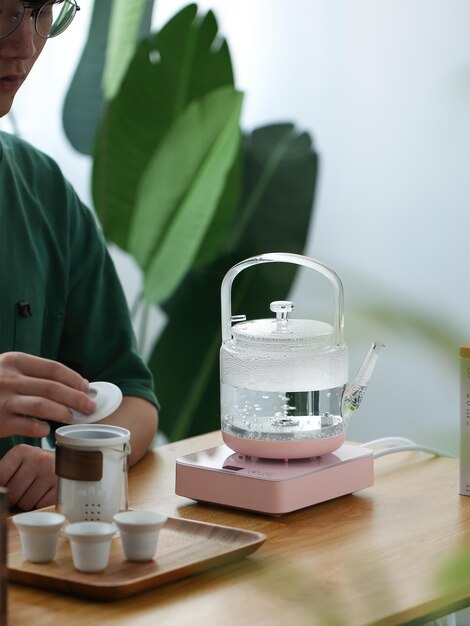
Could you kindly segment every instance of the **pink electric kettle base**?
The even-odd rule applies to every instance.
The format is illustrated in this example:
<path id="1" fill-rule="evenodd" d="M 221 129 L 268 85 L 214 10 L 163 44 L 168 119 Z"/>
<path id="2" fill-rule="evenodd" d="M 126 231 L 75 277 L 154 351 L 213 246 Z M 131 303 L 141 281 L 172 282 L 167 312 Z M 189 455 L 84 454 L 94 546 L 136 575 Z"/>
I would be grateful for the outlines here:
<path id="1" fill-rule="evenodd" d="M 176 460 L 176 476 L 175 491 L 177 495 L 203 502 L 274 516 L 279 516 L 364 489 L 373 485 L 374 471 L 373 451 L 369 448 L 344 444 L 333 453 L 308 459 L 285 461 L 249 457 L 233 451 L 224 445 L 204 450 L 181 457 Z"/>
<path id="2" fill-rule="evenodd" d="M 341 447 L 345 441 L 346 433 L 344 432 L 334 436 L 324 437 L 315 439 L 275 441 L 255 439 L 249 439 L 235 436 L 222 430 L 222 437 L 226 445 L 233 451 L 252 457 L 256 457 L 268 459 L 301 459 L 321 456 L 331 453 Z"/>

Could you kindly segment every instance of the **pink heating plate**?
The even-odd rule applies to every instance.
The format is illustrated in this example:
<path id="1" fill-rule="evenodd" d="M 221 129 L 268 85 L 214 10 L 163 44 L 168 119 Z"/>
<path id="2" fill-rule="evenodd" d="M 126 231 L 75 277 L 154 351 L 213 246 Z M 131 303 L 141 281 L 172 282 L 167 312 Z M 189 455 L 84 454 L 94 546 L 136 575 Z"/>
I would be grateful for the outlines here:
<path id="1" fill-rule="evenodd" d="M 280 515 L 361 490 L 373 485 L 373 453 L 371 449 L 345 444 L 333 453 L 307 459 L 275 460 L 251 457 L 236 453 L 224 445 L 205 450 L 179 458 L 176 462 L 176 494 L 200 501 L 272 515 Z"/>

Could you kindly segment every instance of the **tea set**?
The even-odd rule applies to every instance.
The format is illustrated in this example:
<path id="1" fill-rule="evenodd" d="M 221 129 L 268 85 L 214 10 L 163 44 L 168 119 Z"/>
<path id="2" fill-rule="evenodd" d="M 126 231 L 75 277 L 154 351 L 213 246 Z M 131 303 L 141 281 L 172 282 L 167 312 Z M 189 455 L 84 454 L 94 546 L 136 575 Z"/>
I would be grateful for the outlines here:
<path id="1" fill-rule="evenodd" d="M 130 452 L 130 431 L 117 426 L 94 423 L 105 418 L 118 407 L 122 399 L 122 392 L 112 383 L 99 382 L 90 384 L 89 394 L 97 404 L 92 423 L 89 415 L 75 412 L 73 418 L 76 423 L 58 428 L 56 432 L 56 474 L 58 478 L 58 489 L 56 511 L 32 511 L 15 515 L 12 520 L 18 530 L 24 559 L 34 563 L 47 563 L 54 560 L 60 531 L 69 540 L 74 568 L 83 573 L 93 573 L 103 571 L 109 562 L 111 543 L 114 537 L 119 534 L 124 557 L 131 562 L 148 562 L 155 557 L 159 534 L 167 519 L 165 515 L 154 511 L 128 510 L 127 457 Z"/>
<path id="2" fill-rule="evenodd" d="M 148 562 L 155 557 L 160 530 L 168 519 L 161 513 L 150 511 L 123 511 L 113 516 L 113 523 L 96 521 L 87 521 L 71 523 L 63 527 L 63 534 L 69 539 L 75 570 L 86 573 L 102 572 L 108 564 L 112 540 L 119 530 L 124 557 L 129 561 L 138 562 Z M 13 516 L 12 520 L 18 530 L 24 559 L 33 563 L 48 563 L 55 559 L 59 533 L 67 520 L 65 515 L 50 511 L 31 511 Z"/>
<path id="3" fill-rule="evenodd" d="M 246 259 L 230 269 L 221 283 L 220 405 L 223 445 L 181 457 L 176 462 L 176 494 L 197 500 L 272 515 L 279 515 L 370 486 L 373 481 L 373 455 L 371 450 L 345 444 L 346 430 L 350 418 L 360 405 L 383 344 L 374 342 L 353 382 L 348 384 L 348 353 L 344 338 L 344 298 L 342 282 L 336 272 L 317 260 L 291 253 L 269 253 Z M 70 542 L 74 565 L 80 572 L 102 571 L 106 566 L 112 539 L 119 530 L 124 556 L 131 561 L 147 561 L 155 556 L 159 532 L 167 517 L 154 511 L 127 511 L 127 457 L 130 451 L 130 432 L 124 428 L 97 423 L 116 409 L 122 400 L 121 391 L 108 382 L 90 384 L 89 394 L 98 406 L 92 416 L 73 413 L 74 423 L 56 430 L 56 473 L 59 479 L 56 512 L 36 511 L 12 517 L 19 530 L 25 559 L 38 563 L 53 560 L 60 528 Z M 235 278 L 243 271 L 264 264 L 294 264 L 317 272 L 328 280 L 333 289 L 334 307 L 332 322 L 293 318 L 294 303 L 286 300 L 272 301 L 269 307 L 274 316 L 248 321 L 245 314 L 232 314 L 232 288 Z"/>

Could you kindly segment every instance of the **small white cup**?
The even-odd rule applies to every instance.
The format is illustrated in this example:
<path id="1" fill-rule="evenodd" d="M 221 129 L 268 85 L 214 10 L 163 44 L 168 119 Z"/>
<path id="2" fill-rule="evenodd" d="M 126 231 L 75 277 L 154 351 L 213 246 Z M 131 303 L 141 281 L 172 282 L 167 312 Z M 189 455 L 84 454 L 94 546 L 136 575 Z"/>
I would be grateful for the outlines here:
<path id="1" fill-rule="evenodd" d="M 160 530 L 167 520 L 166 516 L 160 513 L 151 511 L 126 511 L 115 514 L 113 518 L 119 529 L 124 553 L 127 559 L 131 561 L 143 562 L 152 560 L 156 553 L 157 544 Z"/>
<path id="2" fill-rule="evenodd" d="M 74 567 L 79 571 L 88 573 L 93 572 L 98 572 L 104 570 L 108 564 L 112 538 L 116 534 L 117 530 L 116 525 L 105 522 L 84 521 L 70 524 L 64 528 L 64 534 L 69 538 L 71 546 Z"/>
<path id="3" fill-rule="evenodd" d="M 12 520 L 19 532 L 22 549 L 25 560 L 35 563 L 47 563 L 55 558 L 58 537 L 59 531 L 65 521 L 65 517 L 59 513 L 44 511 L 32 511 L 13 515 Z"/>

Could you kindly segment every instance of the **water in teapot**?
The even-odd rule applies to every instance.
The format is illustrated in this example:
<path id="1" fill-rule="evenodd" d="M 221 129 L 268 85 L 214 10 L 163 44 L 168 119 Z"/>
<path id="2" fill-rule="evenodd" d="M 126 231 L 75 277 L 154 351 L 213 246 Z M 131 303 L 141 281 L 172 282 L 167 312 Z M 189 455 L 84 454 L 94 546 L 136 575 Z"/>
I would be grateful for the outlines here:
<path id="1" fill-rule="evenodd" d="M 237 387 L 221 382 L 221 393 L 222 430 L 229 434 L 239 437 L 272 441 L 311 439 L 338 435 L 345 431 L 346 425 L 341 413 L 342 399 L 346 385 L 315 391 L 265 391 Z"/>

